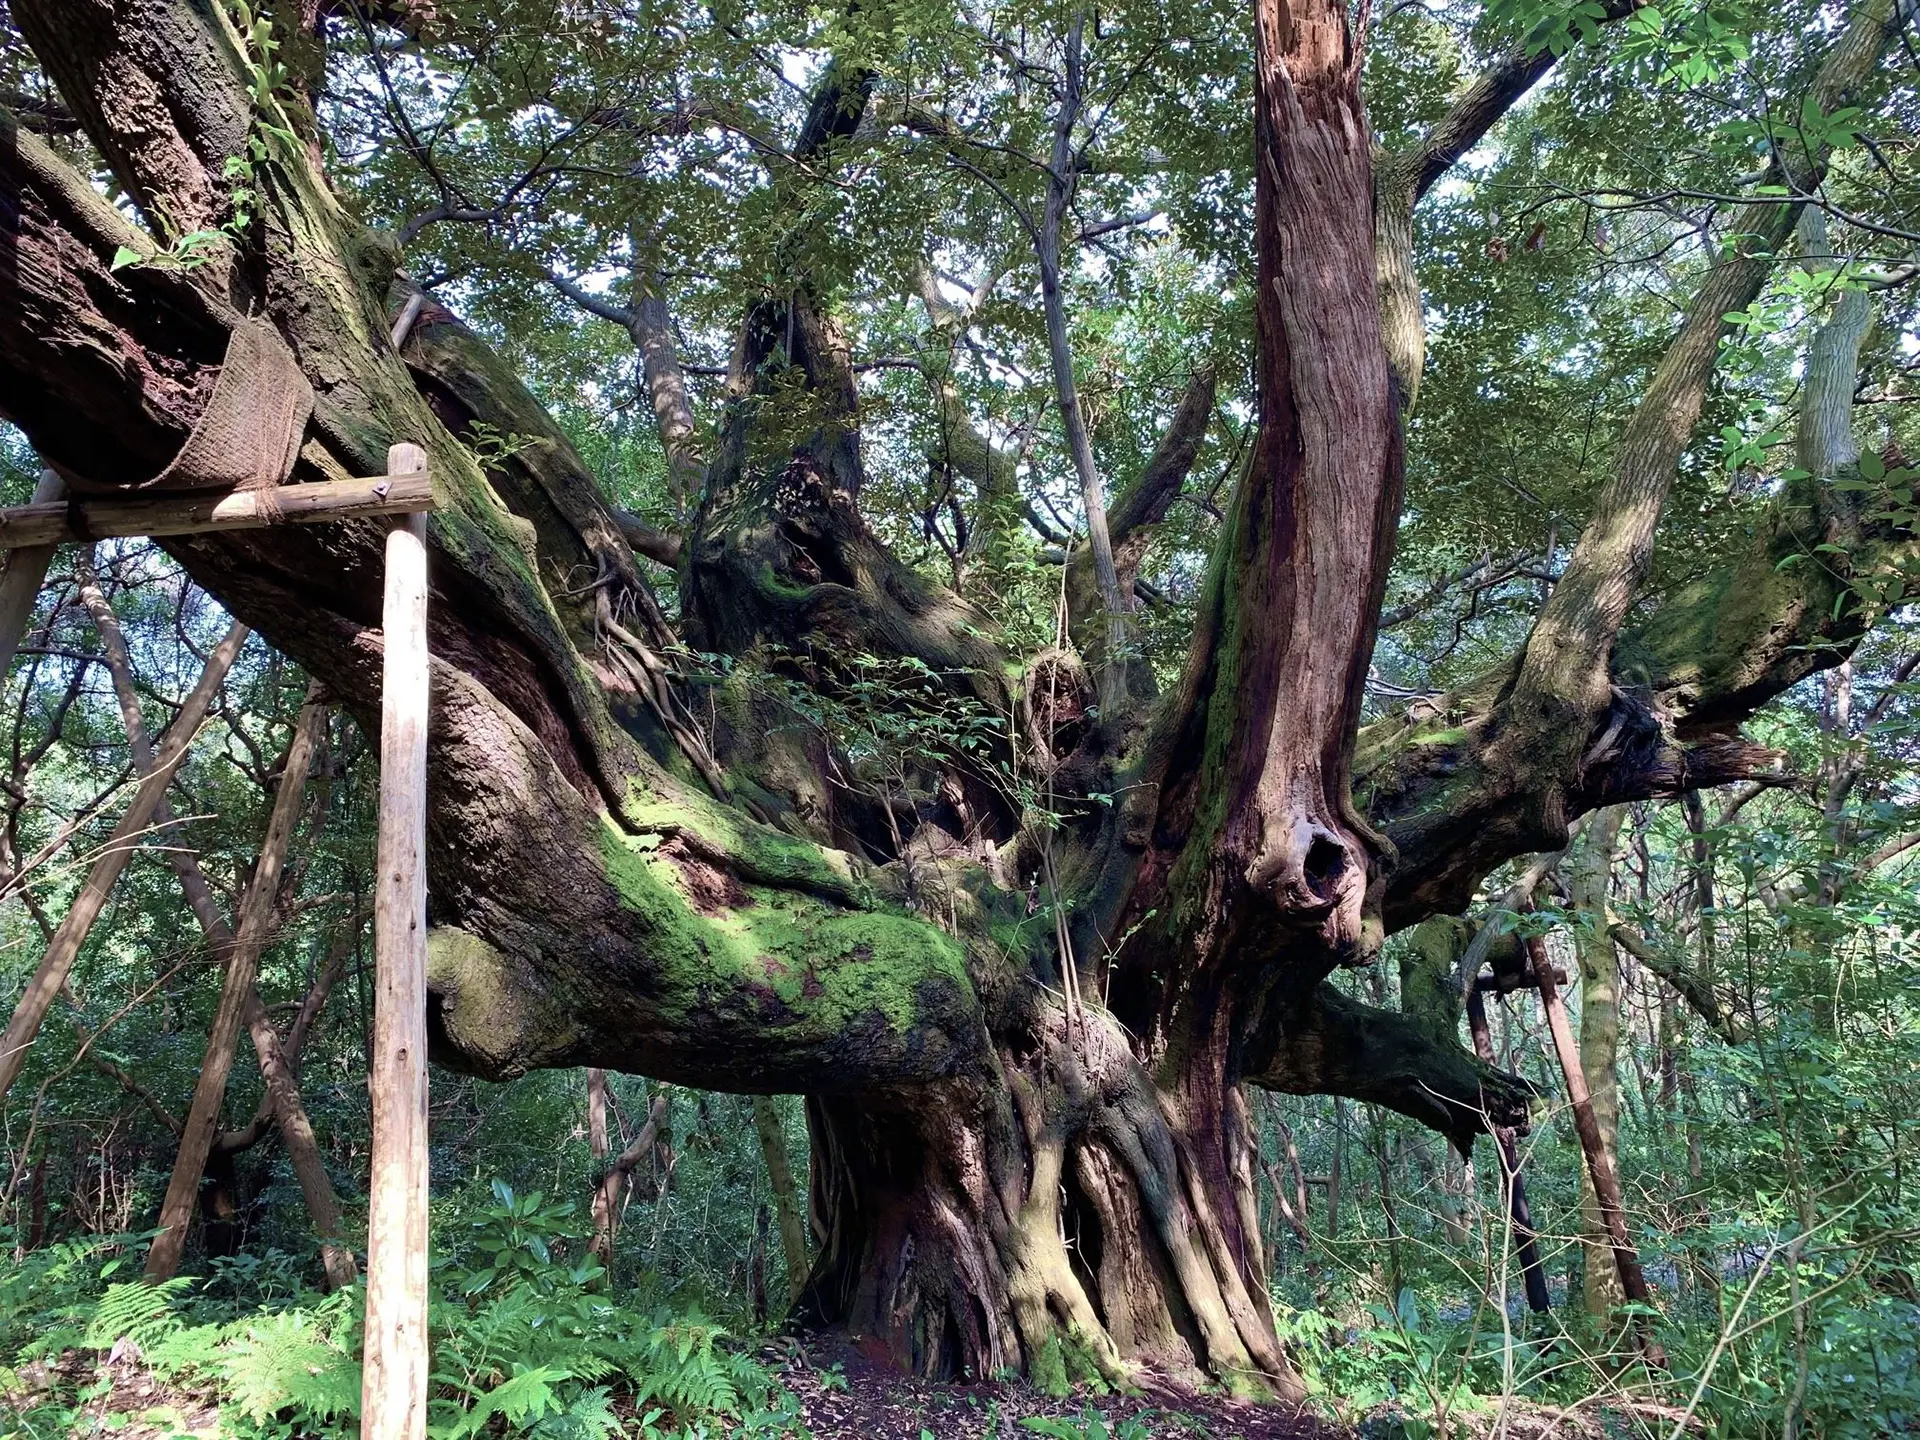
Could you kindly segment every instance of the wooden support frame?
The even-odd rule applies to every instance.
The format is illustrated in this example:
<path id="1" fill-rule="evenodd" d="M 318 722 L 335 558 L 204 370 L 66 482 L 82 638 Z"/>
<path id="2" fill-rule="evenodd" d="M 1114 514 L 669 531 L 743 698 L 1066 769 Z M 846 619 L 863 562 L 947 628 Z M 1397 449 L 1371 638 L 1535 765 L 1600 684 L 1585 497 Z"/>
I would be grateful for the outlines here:
<path id="1" fill-rule="evenodd" d="M 58 478 L 47 474 L 30 505 L 0 509 L 0 552 L 13 551 L 0 589 L 0 632 L 10 660 L 56 544 L 112 537 L 161 537 L 386 516 L 401 516 L 386 542 L 380 808 L 376 844 L 376 1012 L 371 1090 L 374 1122 L 362 1414 L 363 1440 L 424 1440 L 428 1368 L 428 1093 L 426 1063 L 426 903 L 425 844 L 428 689 L 426 514 L 436 506 L 424 449 L 399 443 L 388 450 L 388 474 L 370 478 L 208 494 L 62 499 Z M 61 947 L 69 929 L 82 936 L 131 851 L 131 834 L 144 825 L 248 630 L 237 622 L 196 694 L 170 731 L 108 851 L 56 941 L 50 961 L 71 957 L 79 942 Z M 65 967 L 45 962 L 0 1041 L 0 1095 L 15 1076 Z"/>
<path id="2" fill-rule="evenodd" d="M 9 559 L 4 576 L 0 578 L 0 681 L 7 675 L 37 602 L 53 552 L 53 545 L 18 548 Z M 64 494 L 64 483 L 54 471 L 43 470 L 33 497 L 33 506 L 56 505 Z"/>
<path id="3" fill-rule="evenodd" d="M 205 1055 L 161 1211 L 160 1230 L 149 1250 L 144 1274 L 151 1283 L 170 1279 L 178 1270 L 208 1157 L 212 1150 L 239 1034 L 246 1019 L 261 956 L 270 937 L 280 881 L 304 799 L 306 782 L 326 714 L 310 693 L 298 719 L 253 876 L 239 906 L 233 942 L 226 957 L 226 972 Z"/>

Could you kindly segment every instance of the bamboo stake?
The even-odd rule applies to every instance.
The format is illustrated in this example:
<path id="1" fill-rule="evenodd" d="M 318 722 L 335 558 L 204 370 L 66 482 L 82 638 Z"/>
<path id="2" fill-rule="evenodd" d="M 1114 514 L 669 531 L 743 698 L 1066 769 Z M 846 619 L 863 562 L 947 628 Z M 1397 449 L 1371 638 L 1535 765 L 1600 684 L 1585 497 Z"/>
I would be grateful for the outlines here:
<path id="1" fill-rule="evenodd" d="M 55 548 L 52 544 L 19 548 L 12 555 L 0 580 L 0 682 L 6 676 L 32 614 Z M 43 470 L 33 497 L 34 505 L 56 503 L 64 494 L 64 484 L 53 470 Z"/>
<path id="2" fill-rule="evenodd" d="M 428 700 L 426 521 L 413 515 L 389 532 L 386 550 L 380 804 L 377 824 L 375 918 L 376 972 L 372 1073 L 373 1150 L 369 1218 L 369 1272 L 363 1365 L 362 1440 L 423 1440 L 428 1379 L 428 1093 L 426 1069 L 426 877 L 424 869 Z M 398 475 L 425 470 L 427 456 L 416 446 L 401 443 L 388 450 L 388 470 Z"/>
<path id="3" fill-rule="evenodd" d="M 253 994 L 259 959 L 268 939 L 288 848 L 301 811 L 304 787 L 324 711 L 310 699 L 300 714 L 251 883 L 246 890 L 204 1059 L 160 1214 L 160 1231 L 149 1250 L 144 1273 L 152 1283 L 171 1278 L 178 1270 L 201 1180 L 211 1150 L 234 1057 L 234 1048 Z"/>
<path id="4" fill-rule="evenodd" d="M 341 1232 L 340 1211 L 289 1059 L 258 995 L 257 983 L 248 989 L 243 1015 L 266 1083 L 263 1105 L 275 1118 L 320 1242 L 327 1289 L 338 1289 L 352 1284 L 358 1273 L 351 1250 L 337 1240 Z M 143 777 L 152 770 L 153 757 L 133 679 L 131 658 L 124 635 L 92 568 L 90 553 L 79 559 L 80 596 L 102 638 L 105 657 L 127 734 L 136 774 Z M 237 937 L 222 917 L 194 852 L 183 845 L 168 844 L 164 848 L 183 892 L 215 956 L 230 966 Z M 154 823 L 164 829 L 172 818 L 164 797 L 154 810 Z M 307 704 L 316 704 L 316 692 L 309 691 Z M 185 1126 L 175 1121 L 176 1134 L 184 1135 Z"/>
<path id="5" fill-rule="evenodd" d="M 22 995 L 0 1043 L 0 1098 L 4 1097 L 25 1063 L 26 1054 L 113 887 L 137 848 L 138 837 L 143 833 L 249 632 L 245 625 L 236 621 L 209 659 L 198 682 L 186 698 L 157 751 L 151 773 L 143 779 L 98 859 L 94 862 L 69 913 L 56 932 L 41 963 Z"/>

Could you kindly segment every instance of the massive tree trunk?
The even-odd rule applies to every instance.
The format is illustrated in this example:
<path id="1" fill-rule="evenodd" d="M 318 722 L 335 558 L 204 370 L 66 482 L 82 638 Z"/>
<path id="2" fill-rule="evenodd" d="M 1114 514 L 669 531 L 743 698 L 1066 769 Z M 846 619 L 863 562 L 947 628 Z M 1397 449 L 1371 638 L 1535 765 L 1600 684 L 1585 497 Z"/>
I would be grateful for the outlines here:
<path id="1" fill-rule="evenodd" d="M 1401 502 L 1400 400 L 1375 289 L 1373 182 L 1356 41 L 1333 0 L 1255 3 L 1259 437 L 1228 511 L 1183 679 L 1172 695 L 1088 723 L 1073 664 L 1032 665 L 1024 705 L 985 618 L 893 557 L 862 520 L 858 391 L 839 331 L 801 266 L 744 317 L 723 424 L 680 558 L 688 637 L 742 662 L 703 730 L 664 657 L 672 636 L 595 477 L 497 354 L 400 274 L 397 246 L 347 214 L 311 157 L 261 127 L 313 133 L 300 98 L 249 94 L 243 36 L 196 0 L 122 0 L 90 7 L 13 0 L 13 17 L 154 233 L 140 234 L 41 142 L 0 114 L 0 406 L 77 493 L 195 482 L 222 399 L 223 362 L 248 355 L 294 425 L 288 454 L 249 456 L 249 484 L 377 474 L 392 441 L 424 446 L 441 507 L 431 520 L 430 1029 L 438 1061 L 494 1078 L 585 1064 L 717 1089 L 807 1095 L 818 1256 L 796 1314 L 881 1338 L 903 1365 L 940 1376 L 1022 1368 L 1047 1383 L 1148 1363 L 1262 1394 L 1294 1391 L 1267 1301 L 1244 1084 L 1366 1099 L 1417 1117 L 1465 1149 L 1483 1124 L 1524 1121 L 1527 1087 L 1464 1050 L 1454 1030 L 1354 1002 L 1325 982 L 1340 966 L 1369 964 L 1385 931 L 1452 907 L 1496 864 L 1550 842 L 1581 809 L 1740 775 L 1771 757 L 1736 734 L 1738 719 L 1858 637 L 1808 568 L 1776 570 L 1785 524 L 1739 563 L 1767 576 L 1766 605 L 1729 610 L 1726 588 L 1685 597 L 1647 631 L 1648 682 L 1629 699 L 1606 683 L 1615 634 L 1582 635 L 1590 665 L 1567 682 L 1533 652 L 1450 702 L 1469 722 L 1410 712 L 1360 732 L 1360 700 Z M 163 542 L 191 574 L 374 727 L 381 665 L 379 527 L 355 523 Z M 919 664 L 979 714 L 1028 716 L 990 762 L 920 754 L 907 775 L 850 783 L 833 738 L 751 673 L 842 699 L 853 655 Z M 854 133 L 876 76 L 830 68 L 794 149 L 817 172 Z M 1609 521 L 1646 528 L 1687 427 L 1668 408 Z M 1758 284 L 1746 263 L 1703 303 L 1667 390 L 1703 391 L 1728 284 Z M 1044 774 L 1061 824 L 1025 828 L 994 766 Z M 233 216 L 226 162 L 264 133 L 256 215 Z M 185 268 L 158 252 L 185 228 L 229 226 L 216 262 Z M 1582 563 L 1630 591 L 1645 557 L 1640 530 Z M 1885 11 L 1863 12 L 1835 52 L 1870 65 Z M 479 424 L 532 441 L 485 465 L 462 442 Z M 1367 811 L 1351 798 L 1357 748 Z M 1889 554 L 1911 537 L 1862 536 Z M 120 246 L 150 259 L 112 269 Z"/>

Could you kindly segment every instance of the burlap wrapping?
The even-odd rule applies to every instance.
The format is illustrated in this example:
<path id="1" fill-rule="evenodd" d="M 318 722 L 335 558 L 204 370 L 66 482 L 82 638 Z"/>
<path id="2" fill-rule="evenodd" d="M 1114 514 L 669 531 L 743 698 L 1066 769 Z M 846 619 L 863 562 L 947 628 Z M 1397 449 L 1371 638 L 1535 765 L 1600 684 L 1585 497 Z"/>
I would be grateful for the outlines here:
<path id="1" fill-rule="evenodd" d="M 271 325 L 245 318 L 233 330 L 209 404 L 177 455 L 159 474 L 135 488 L 145 490 L 190 491 L 213 490 L 274 490 L 290 475 L 313 407 L 313 391 L 288 347 Z"/>

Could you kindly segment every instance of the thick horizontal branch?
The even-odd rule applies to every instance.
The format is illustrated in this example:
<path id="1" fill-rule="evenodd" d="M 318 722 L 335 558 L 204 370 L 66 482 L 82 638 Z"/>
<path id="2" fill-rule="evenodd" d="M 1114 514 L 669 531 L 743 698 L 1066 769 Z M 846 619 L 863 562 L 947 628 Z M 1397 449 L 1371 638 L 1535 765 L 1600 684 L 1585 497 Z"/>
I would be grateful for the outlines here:
<path id="1" fill-rule="evenodd" d="M 197 494 L 101 499 L 35 504 L 0 509 L 0 550 L 114 537 L 171 536 L 204 532 L 258 529 L 281 524 L 324 523 L 364 517 L 429 512 L 436 507 L 431 480 L 425 472 L 207 495 Z"/>
<path id="2" fill-rule="evenodd" d="M 670 568 L 677 568 L 683 552 L 683 540 L 680 535 L 653 527 L 635 513 L 622 509 L 615 509 L 613 515 L 623 537 L 636 553 Z"/>
<path id="3" fill-rule="evenodd" d="M 1526 1126 L 1533 1089 L 1525 1080 L 1484 1064 L 1463 1046 L 1443 1042 L 1411 1016 L 1361 1003 L 1323 982 L 1301 1003 L 1279 1007 L 1265 1015 L 1249 1036 L 1245 1079 L 1264 1088 L 1301 1095 L 1331 1094 L 1382 1105 L 1432 1128 L 1466 1154 L 1474 1136 L 1493 1125 Z"/>

